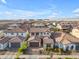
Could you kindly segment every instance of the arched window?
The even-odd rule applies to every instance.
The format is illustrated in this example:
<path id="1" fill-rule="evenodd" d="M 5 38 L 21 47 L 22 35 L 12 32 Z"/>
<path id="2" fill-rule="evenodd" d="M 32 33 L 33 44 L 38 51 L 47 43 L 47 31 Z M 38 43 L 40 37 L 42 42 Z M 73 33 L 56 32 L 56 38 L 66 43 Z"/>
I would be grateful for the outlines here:
<path id="1" fill-rule="evenodd" d="M 71 49 L 72 51 L 74 47 L 74 46 L 72 44 Z"/>
<path id="2" fill-rule="evenodd" d="M 74 50 L 75 49 L 75 45 L 71 44 L 70 46 L 69 44 L 69 50 Z"/>

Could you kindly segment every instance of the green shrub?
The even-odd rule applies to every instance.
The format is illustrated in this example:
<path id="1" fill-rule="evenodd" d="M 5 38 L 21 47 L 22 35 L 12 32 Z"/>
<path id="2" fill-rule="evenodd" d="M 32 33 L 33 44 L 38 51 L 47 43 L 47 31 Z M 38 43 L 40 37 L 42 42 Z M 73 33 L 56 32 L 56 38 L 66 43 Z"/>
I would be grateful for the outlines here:
<path id="1" fill-rule="evenodd" d="M 57 58 L 60 59 L 62 58 Z"/>
<path id="2" fill-rule="evenodd" d="M 67 59 L 74 59 L 72 58 L 64 58 Z"/>

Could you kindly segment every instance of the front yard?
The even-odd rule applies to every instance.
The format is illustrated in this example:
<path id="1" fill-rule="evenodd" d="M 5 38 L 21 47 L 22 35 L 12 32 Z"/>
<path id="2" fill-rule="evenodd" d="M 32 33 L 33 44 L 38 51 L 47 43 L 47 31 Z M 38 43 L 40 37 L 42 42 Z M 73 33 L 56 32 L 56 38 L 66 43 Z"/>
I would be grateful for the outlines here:
<path id="1" fill-rule="evenodd" d="M 34 48 L 28 47 L 25 52 L 27 52 L 23 55 L 53 55 L 51 54 L 56 55 L 79 55 L 79 52 L 73 51 L 65 51 L 62 49 L 58 48 L 52 49 L 54 48 L 45 48 L 47 49 L 41 48 Z"/>

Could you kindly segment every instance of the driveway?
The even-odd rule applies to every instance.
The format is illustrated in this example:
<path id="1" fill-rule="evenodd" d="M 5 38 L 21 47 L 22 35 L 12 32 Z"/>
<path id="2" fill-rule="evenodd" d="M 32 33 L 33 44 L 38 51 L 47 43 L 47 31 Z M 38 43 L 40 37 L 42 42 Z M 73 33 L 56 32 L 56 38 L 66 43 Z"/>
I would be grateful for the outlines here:
<path id="1" fill-rule="evenodd" d="M 33 55 L 39 55 L 41 53 L 39 51 L 44 49 L 40 48 L 28 48 L 27 50 L 28 54 Z"/>
<path id="2" fill-rule="evenodd" d="M 0 59 L 10 59 L 7 57 L 10 57 L 8 56 L 13 57 L 14 54 L 15 56 L 17 52 L 11 51 L 13 52 L 9 51 L 0 51 L 0 56 L 1 58 Z M 4 57 L 1 57 L 2 54 Z M 12 56 L 10 56 L 11 54 Z"/>

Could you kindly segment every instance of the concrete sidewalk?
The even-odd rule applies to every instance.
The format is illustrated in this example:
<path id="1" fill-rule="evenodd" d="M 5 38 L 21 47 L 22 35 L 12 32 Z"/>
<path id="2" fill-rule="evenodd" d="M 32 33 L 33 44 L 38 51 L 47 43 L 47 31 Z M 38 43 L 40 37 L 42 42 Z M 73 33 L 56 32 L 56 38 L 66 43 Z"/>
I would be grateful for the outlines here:
<path id="1" fill-rule="evenodd" d="M 55 58 L 78 58 L 79 59 L 79 55 L 52 55 L 52 59 Z"/>
<path id="2" fill-rule="evenodd" d="M 19 58 L 23 58 L 27 59 L 31 58 L 29 59 L 35 59 L 46 58 L 50 58 L 50 55 L 20 55 Z M 0 59 L 15 59 L 16 55 L 0 55 Z"/>

